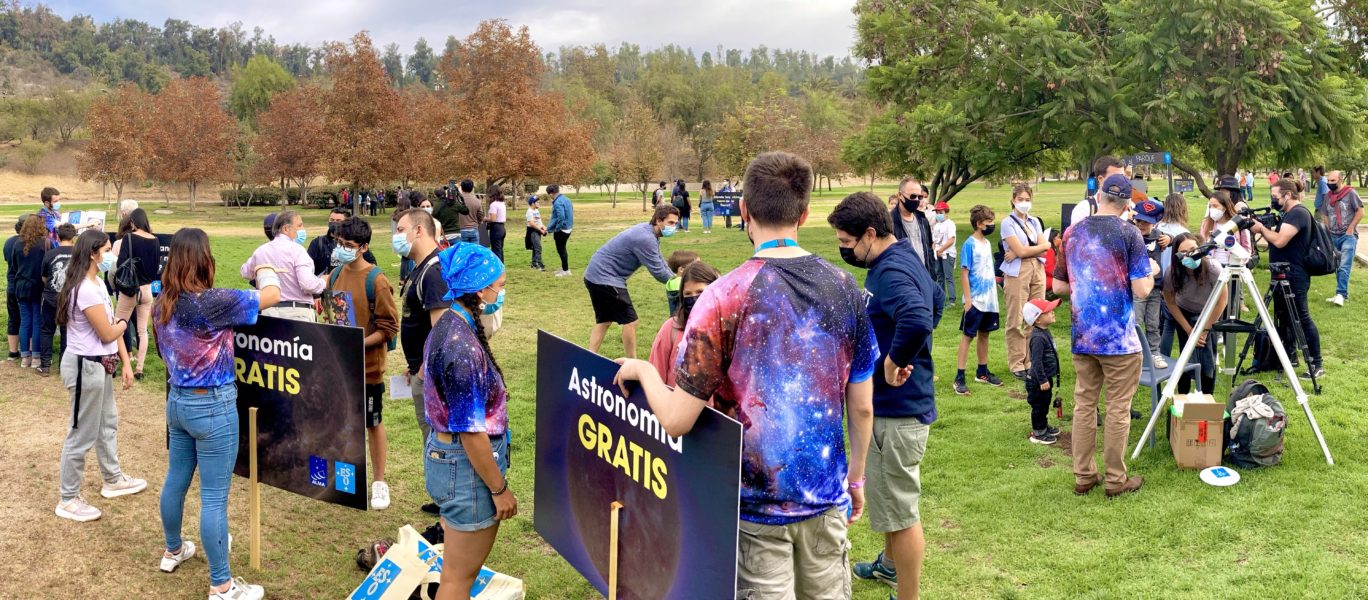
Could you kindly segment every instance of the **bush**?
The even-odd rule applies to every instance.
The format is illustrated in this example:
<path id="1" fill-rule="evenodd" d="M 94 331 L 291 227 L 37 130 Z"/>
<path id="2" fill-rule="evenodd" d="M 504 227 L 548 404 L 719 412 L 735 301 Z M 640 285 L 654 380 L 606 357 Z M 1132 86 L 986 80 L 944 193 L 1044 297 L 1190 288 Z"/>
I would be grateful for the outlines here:
<path id="1" fill-rule="evenodd" d="M 279 188 L 245 188 L 241 190 L 224 190 L 219 193 L 223 206 L 237 205 L 258 206 L 279 206 L 282 198 Z"/>

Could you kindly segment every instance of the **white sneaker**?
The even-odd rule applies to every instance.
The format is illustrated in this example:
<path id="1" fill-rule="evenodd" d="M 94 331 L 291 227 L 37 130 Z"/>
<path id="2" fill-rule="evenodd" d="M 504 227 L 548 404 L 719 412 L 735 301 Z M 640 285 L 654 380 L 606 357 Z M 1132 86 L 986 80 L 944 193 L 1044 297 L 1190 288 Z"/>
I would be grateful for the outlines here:
<path id="1" fill-rule="evenodd" d="M 572 272 L 568 270 L 563 270 L 565 271 L 557 271 L 554 276 L 560 277 L 564 277 L 573 275 L 572 274 Z"/>
<path id="2" fill-rule="evenodd" d="M 20 364 L 21 368 L 30 368 L 31 364 L 31 359 L 27 356 L 22 356 Z"/>
<path id="3" fill-rule="evenodd" d="M 193 543 L 188 541 L 183 541 L 179 552 L 172 556 L 167 556 L 164 551 L 160 563 L 160 570 L 167 573 L 173 572 L 179 565 L 195 555 L 196 548 Z"/>
<path id="4" fill-rule="evenodd" d="M 1163 369 L 1168 367 L 1168 363 L 1164 356 L 1156 353 L 1152 357 L 1153 366 L 1159 369 Z"/>
<path id="5" fill-rule="evenodd" d="M 1343 306 L 1345 302 L 1345 297 L 1339 294 L 1332 297 L 1327 299 L 1327 302 L 1331 303 L 1337 306 Z"/>
<path id="6" fill-rule="evenodd" d="M 249 584 L 239 576 L 232 579 L 232 584 L 228 590 L 216 593 L 211 592 L 208 596 L 208 600 L 262 600 L 264 597 L 264 589 L 259 585 Z"/>
<path id="7" fill-rule="evenodd" d="M 80 522 L 87 522 L 99 519 L 101 515 L 101 511 L 94 507 L 87 504 L 80 496 L 64 502 L 59 502 L 56 508 L 56 514 L 60 517 Z"/>
<path id="8" fill-rule="evenodd" d="M 376 481 L 372 483 L 371 491 L 372 495 L 371 500 L 371 510 L 384 510 L 390 506 L 390 493 L 388 485 L 383 481 Z"/>
<path id="9" fill-rule="evenodd" d="M 144 490 L 147 486 L 147 482 L 141 479 L 131 478 L 124 474 L 114 483 L 105 482 L 102 487 L 101 491 L 101 495 L 106 498 L 113 498 L 137 493 Z"/>

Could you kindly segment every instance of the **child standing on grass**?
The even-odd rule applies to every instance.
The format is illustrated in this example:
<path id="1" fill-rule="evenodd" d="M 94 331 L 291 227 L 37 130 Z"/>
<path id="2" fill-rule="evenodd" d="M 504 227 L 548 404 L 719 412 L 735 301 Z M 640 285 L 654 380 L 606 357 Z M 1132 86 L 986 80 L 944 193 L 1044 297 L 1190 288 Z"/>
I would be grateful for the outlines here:
<path id="1" fill-rule="evenodd" d="M 939 279 L 937 283 L 946 296 L 946 303 L 953 303 L 957 301 L 956 294 L 955 267 L 957 234 L 955 222 L 948 217 L 949 207 L 946 202 L 940 202 L 935 205 L 935 223 L 932 228 L 933 244 L 936 259 L 940 262 L 941 268 L 938 274 Z"/>
<path id="2" fill-rule="evenodd" d="M 1048 410 L 1059 381 L 1059 361 L 1055 345 L 1049 327 L 1055 322 L 1054 311 L 1061 300 L 1048 301 L 1034 298 L 1023 306 L 1023 321 L 1032 328 L 1028 343 L 1030 363 L 1025 384 L 1028 403 L 1031 409 L 1031 432 L 1029 439 L 1034 443 L 1050 445 L 1056 442 L 1059 429 L 1048 424 Z"/>
<path id="3" fill-rule="evenodd" d="M 40 330 L 40 363 L 36 372 L 41 376 L 48 377 L 50 373 L 54 337 L 57 331 L 58 296 L 65 282 L 77 232 L 76 227 L 68 222 L 58 226 L 56 231 L 59 242 L 58 247 L 48 250 L 44 257 L 42 270 L 43 290 Z M 67 337 L 65 328 L 62 328 L 62 342 L 57 354 L 59 362 L 66 349 Z"/>
<path id="4" fill-rule="evenodd" d="M 694 262 L 699 260 L 699 256 L 696 252 L 685 250 L 678 250 L 673 252 L 667 261 L 667 267 L 677 275 L 665 283 L 667 301 L 670 314 L 675 315 L 680 304 L 682 275 L 685 267 Z"/>
<path id="5" fill-rule="evenodd" d="M 526 231 L 525 236 L 525 247 L 532 252 L 531 263 L 531 268 L 542 272 L 546 271 L 542 256 L 542 238 L 547 235 L 547 229 L 543 223 L 538 205 L 538 198 L 535 194 L 528 198 L 528 208 L 525 214 Z"/>
<path id="6" fill-rule="evenodd" d="M 385 478 L 387 439 L 382 420 L 384 389 L 384 370 L 389 342 L 398 334 L 399 315 L 391 286 L 379 267 L 368 262 L 363 256 L 368 250 L 372 234 L 369 224 L 361 218 L 353 217 L 342 222 L 337 229 L 338 241 L 331 258 L 340 266 L 332 271 L 328 287 L 333 297 L 340 295 L 344 298 L 352 318 L 331 319 L 327 322 L 350 321 L 342 324 L 364 328 L 365 382 L 367 442 L 374 470 L 374 479 L 371 490 L 371 509 L 384 511 L 390 504 L 390 493 Z"/>
<path id="7" fill-rule="evenodd" d="M 672 309 L 671 316 L 661 326 L 651 347 L 649 361 L 655 368 L 667 385 L 675 386 L 675 366 L 677 349 L 694 304 L 709 284 L 717 280 L 721 276 L 716 269 L 698 259 L 696 253 L 688 252 L 694 255 L 693 260 L 676 270 L 680 275 L 674 280 L 679 281 L 680 296 L 677 309 Z M 672 269 L 675 256 L 681 252 L 677 251 L 670 258 Z"/>
<path id="8" fill-rule="evenodd" d="M 976 205 L 971 210 L 970 217 L 973 234 L 965 243 L 960 254 L 962 295 L 964 303 L 964 311 L 961 321 L 962 336 L 958 353 L 957 372 L 954 382 L 954 391 L 960 395 L 968 395 L 969 391 L 965 382 L 965 370 L 970 342 L 977 338 L 977 350 L 978 366 L 974 380 L 997 387 L 1002 387 L 1002 381 L 988 370 L 988 335 L 999 328 L 999 308 L 992 249 L 987 237 L 995 231 L 995 214 L 988 206 Z"/>

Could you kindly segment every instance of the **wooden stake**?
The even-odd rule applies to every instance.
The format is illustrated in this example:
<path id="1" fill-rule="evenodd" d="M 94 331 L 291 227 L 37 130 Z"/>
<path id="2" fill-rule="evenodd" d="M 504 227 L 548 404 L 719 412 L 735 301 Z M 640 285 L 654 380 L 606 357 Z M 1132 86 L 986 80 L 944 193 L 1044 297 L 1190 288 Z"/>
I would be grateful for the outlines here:
<path id="1" fill-rule="evenodd" d="M 620 502 L 614 501 L 611 505 L 609 562 L 608 595 L 608 600 L 616 600 L 617 596 L 619 529 L 619 514 L 624 505 Z"/>
<path id="2" fill-rule="evenodd" d="M 255 570 L 261 570 L 260 487 L 258 472 L 258 448 L 257 407 L 250 407 L 249 412 L 249 524 L 250 528 L 249 539 L 249 545 L 250 567 Z"/>

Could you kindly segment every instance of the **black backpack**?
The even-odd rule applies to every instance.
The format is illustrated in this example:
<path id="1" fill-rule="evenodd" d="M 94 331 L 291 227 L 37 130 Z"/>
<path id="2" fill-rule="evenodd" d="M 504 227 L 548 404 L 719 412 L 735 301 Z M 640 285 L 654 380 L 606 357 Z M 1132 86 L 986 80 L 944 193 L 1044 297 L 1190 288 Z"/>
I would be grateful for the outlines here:
<path id="1" fill-rule="evenodd" d="M 1284 448 L 1284 437 L 1287 419 L 1284 407 L 1269 391 L 1267 387 L 1255 380 L 1249 379 L 1233 389 L 1226 405 L 1227 412 L 1231 414 L 1225 422 L 1226 460 L 1232 465 L 1242 468 L 1251 468 L 1279 464 Z M 1237 402 L 1254 395 L 1272 412 L 1272 417 L 1250 418 L 1236 418 L 1235 411 Z"/>
<path id="2" fill-rule="evenodd" d="M 120 261 L 113 278 L 113 285 L 120 294 L 130 297 L 137 297 L 142 284 L 141 265 L 140 259 L 132 254 L 132 246 L 137 236 L 130 233 L 125 235 L 121 247 L 121 255 L 126 252 L 127 256 Z"/>
<path id="3" fill-rule="evenodd" d="M 1340 265 L 1342 257 L 1340 251 L 1335 245 L 1326 226 L 1316 219 L 1312 218 L 1310 230 L 1306 232 L 1309 237 L 1307 251 L 1302 260 L 1302 264 L 1308 275 L 1315 276 L 1321 276 L 1335 273 Z"/>

